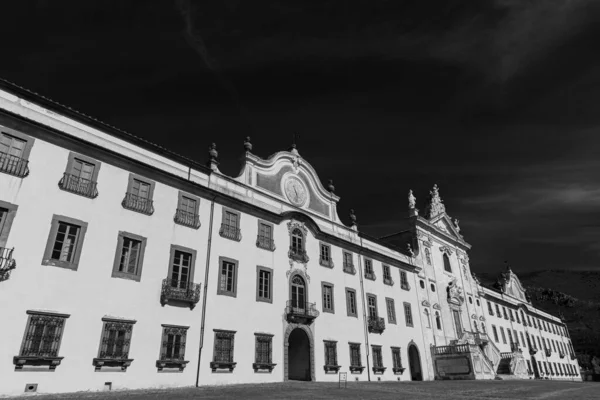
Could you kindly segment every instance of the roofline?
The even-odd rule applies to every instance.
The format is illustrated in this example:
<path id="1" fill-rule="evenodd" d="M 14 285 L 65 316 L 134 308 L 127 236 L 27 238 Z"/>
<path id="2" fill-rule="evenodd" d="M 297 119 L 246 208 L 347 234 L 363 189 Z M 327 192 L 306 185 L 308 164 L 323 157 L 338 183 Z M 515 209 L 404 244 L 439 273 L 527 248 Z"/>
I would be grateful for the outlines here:
<path id="1" fill-rule="evenodd" d="M 113 136 L 149 151 L 156 153 L 168 159 L 196 169 L 200 172 L 210 175 L 212 171 L 209 167 L 196 161 L 176 153 L 166 148 L 99 120 L 32 91 L 0 77 L 0 89 L 4 90 L 14 95 L 44 107 L 51 111 L 55 112 L 64 116 Z"/>

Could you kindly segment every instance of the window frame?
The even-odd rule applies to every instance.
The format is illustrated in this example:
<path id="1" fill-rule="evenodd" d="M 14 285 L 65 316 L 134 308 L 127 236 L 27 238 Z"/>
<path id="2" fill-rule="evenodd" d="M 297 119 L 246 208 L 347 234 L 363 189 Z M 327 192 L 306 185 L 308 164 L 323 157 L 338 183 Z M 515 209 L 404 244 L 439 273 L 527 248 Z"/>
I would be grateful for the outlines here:
<path id="1" fill-rule="evenodd" d="M 395 374 L 402 373 L 405 369 L 402 365 L 401 347 L 395 346 L 391 346 L 392 359 L 393 365 L 393 370 Z"/>
<path id="2" fill-rule="evenodd" d="M 241 212 L 231 208 L 224 206 L 222 206 L 221 226 L 219 230 L 219 235 L 224 238 L 238 242 L 241 241 L 242 236 L 241 231 L 241 216 L 242 216 Z M 226 218 L 228 212 L 237 216 L 237 225 L 235 229 L 234 235 L 230 235 L 229 233 L 225 233 L 225 226 L 228 226 L 227 231 L 232 231 L 232 227 L 226 224 Z"/>
<path id="3" fill-rule="evenodd" d="M 59 365 L 64 357 L 60 357 L 60 349 L 66 325 L 66 321 L 70 316 L 70 314 L 65 314 L 45 311 L 27 310 L 26 313 L 28 316 L 18 355 L 14 357 L 15 370 L 22 370 L 24 365 L 38 365 L 42 360 L 44 365 L 48 365 L 50 370 L 54 370 Z M 49 350 L 56 356 L 36 355 L 29 355 L 25 353 L 26 346 L 29 344 L 28 334 L 32 329 L 32 320 L 37 317 L 48 318 L 58 321 L 59 338 L 54 347 Z M 39 347 L 41 347 L 43 342 L 40 341 Z M 44 325 L 44 332 L 48 326 Z"/>
<path id="4" fill-rule="evenodd" d="M 349 351 L 350 359 L 349 357 L 350 364 L 349 368 L 351 372 L 361 372 L 364 367 L 362 364 L 361 343 L 355 342 L 350 342 L 348 343 L 349 347 Z M 353 350 L 357 350 L 357 358 L 358 364 L 353 364 Z"/>
<path id="5" fill-rule="evenodd" d="M 256 276 L 256 301 L 258 302 L 273 303 L 273 279 L 274 273 L 272 268 L 264 267 L 266 266 L 257 265 L 256 270 L 257 275 Z M 269 283 L 268 292 L 269 296 L 268 298 L 260 296 L 260 272 L 265 272 L 269 274 Z"/>
<path id="6" fill-rule="evenodd" d="M 371 349 L 374 373 L 377 371 L 378 372 L 382 373 L 385 371 L 386 367 L 384 367 L 383 359 L 382 346 L 380 345 L 375 345 L 371 344 Z M 378 354 L 378 357 L 376 357 L 376 354 Z"/>
<path id="7" fill-rule="evenodd" d="M 405 271 L 401 269 L 400 270 L 400 288 L 407 291 L 410 291 L 411 288 L 408 279 L 408 273 Z"/>
<path id="8" fill-rule="evenodd" d="M 274 239 L 274 224 L 264 220 L 258 218 L 257 223 L 257 235 L 256 246 L 259 248 L 271 251 L 274 251 L 276 247 Z M 261 230 L 261 225 L 270 227 L 271 233 L 270 239 L 268 244 L 264 244 L 265 240 L 264 238 L 261 242 L 261 234 L 260 236 Z"/>
<path id="9" fill-rule="evenodd" d="M 165 324 L 161 324 L 162 329 L 161 344 L 158 358 L 156 364 L 158 371 L 162 371 L 165 368 L 178 368 L 181 372 L 189 362 L 185 360 L 185 352 L 187 345 L 187 333 L 189 329 L 189 326 L 182 326 Z M 169 330 L 181 330 L 180 337 L 179 351 L 180 355 L 176 360 L 174 357 L 166 358 L 167 353 L 168 341 Z M 183 352 L 181 351 L 183 347 Z"/>
<path id="10" fill-rule="evenodd" d="M 130 366 L 133 360 L 129 355 L 131 347 L 133 328 L 137 321 L 106 316 L 101 319 L 103 323 L 100 338 L 97 356 L 93 361 L 96 371 L 100 371 L 104 367 L 121 367 L 121 371 L 126 371 L 127 367 Z M 121 324 L 125 326 L 124 349 L 121 353 L 125 353 L 125 357 L 121 356 L 116 356 L 108 357 L 104 354 L 104 342 L 109 340 L 106 336 L 107 332 L 111 331 L 106 329 L 108 324 Z"/>
<path id="11" fill-rule="evenodd" d="M 356 291 L 357 290 L 347 287 L 345 289 L 346 296 L 347 316 L 352 317 L 358 318 L 358 305 Z M 354 313 L 352 313 L 349 306 L 350 306 L 350 298 L 349 293 L 352 293 L 354 297 L 353 298 L 354 300 L 353 305 L 354 309 Z"/>
<path id="12" fill-rule="evenodd" d="M 178 192 L 178 197 L 176 211 L 174 218 L 174 222 L 179 225 L 198 230 L 201 225 L 200 219 L 199 210 L 201 199 L 200 197 L 191 194 L 180 190 Z M 182 206 L 184 197 L 195 201 L 195 207 L 193 217 L 194 215 L 194 220 L 192 224 L 186 222 L 179 217 L 179 212 L 183 211 Z"/>
<path id="13" fill-rule="evenodd" d="M 4 134 L 15 137 L 26 142 L 23 150 L 23 154 L 21 160 L 27 161 L 27 165 L 22 175 L 9 174 L 8 172 L 5 172 L 0 169 L 0 173 L 3 173 L 21 178 L 26 178 L 29 174 L 29 159 L 31 151 L 36 139 L 33 137 L 10 128 L 0 124 L 0 137 Z"/>
<path id="14" fill-rule="evenodd" d="M 391 324 L 396 324 L 397 326 L 397 318 L 395 308 L 395 302 L 393 298 L 387 297 L 385 298 L 386 304 L 386 311 L 388 319 L 388 323 Z"/>
<path id="15" fill-rule="evenodd" d="M 18 210 L 18 205 L 14 204 L 4 201 L 0 200 L 0 207 L 7 210 L 4 220 L 0 220 L 0 247 L 4 248 L 6 247 L 14 219 Z"/>
<path id="16" fill-rule="evenodd" d="M 236 260 L 228 257 L 220 256 L 219 259 L 217 278 L 217 295 L 227 296 L 237 298 L 238 269 L 240 263 Z M 223 262 L 228 262 L 234 264 L 233 271 L 233 285 L 232 291 L 221 290 L 221 277 Z"/>
<path id="17" fill-rule="evenodd" d="M 195 267 L 196 260 L 197 256 L 197 251 L 193 249 L 179 245 L 171 244 L 170 249 L 169 261 L 169 265 L 167 279 L 172 280 L 173 267 L 175 252 L 178 251 L 191 254 L 192 258 L 190 263 L 190 267 L 188 279 L 188 285 L 189 285 L 194 283 Z"/>
<path id="18" fill-rule="evenodd" d="M 73 168 L 76 158 L 83 162 L 94 165 L 94 169 L 90 181 L 95 185 L 94 190 L 95 193 L 92 193 L 88 196 L 79 192 L 71 190 L 65 189 L 62 183 L 66 177 L 64 174 L 59 184 L 59 189 L 84 197 L 89 197 L 94 198 L 98 196 L 97 187 L 99 171 L 100 171 L 102 163 L 95 159 L 85 155 L 78 153 L 70 151 L 68 157 L 67 162 L 64 173 L 65 174 L 73 175 Z"/>
<path id="19" fill-rule="evenodd" d="M 135 212 L 145 215 L 152 215 L 154 212 L 154 208 L 153 204 L 154 194 L 156 183 L 155 181 L 140 175 L 130 173 L 128 178 L 128 182 L 125 196 L 122 202 L 122 206 L 126 209 Z M 147 200 L 149 200 L 150 206 L 147 212 L 142 211 L 133 207 L 128 206 L 127 203 L 128 195 L 131 194 L 133 195 L 132 191 L 133 185 L 135 180 L 137 180 L 150 185 L 149 190 L 149 194 Z"/>
<path id="20" fill-rule="evenodd" d="M 321 297 L 322 305 L 322 311 L 324 312 L 331 313 L 335 313 L 334 294 L 334 284 L 329 282 L 322 281 L 321 284 L 322 293 Z M 331 291 L 331 307 L 326 307 L 325 300 L 325 289 L 326 287 L 330 287 Z"/>
<path id="21" fill-rule="evenodd" d="M 389 265 L 385 264 L 382 263 L 382 279 L 384 284 L 386 285 L 393 286 L 394 282 L 392 278 L 391 268 Z M 386 273 L 387 271 L 387 275 L 386 277 Z"/>
<path id="22" fill-rule="evenodd" d="M 367 317 L 370 318 L 379 318 L 378 308 L 377 299 L 377 295 L 372 293 L 368 293 L 366 294 L 367 306 Z M 375 315 L 372 316 L 370 313 L 371 308 L 369 302 L 370 298 L 374 299 L 374 305 Z"/>
<path id="23" fill-rule="evenodd" d="M 436 310 L 434 313 L 435 317 L 436 327 L 438 330 L 443 330 L 442 320 L 441 317 L 440 312 Z"/>
<path id="24" fill-rule="evenodd" d="M 323 340 L 324 346 L 324 362 L 325 372 L 332 370 L 336 372 L 339 370 L 340 366 L 338 361 L 337 348 L 337 341 L 331 340 Z M 333 356 L 334 360 L 331 360 L 329 356 L 329 349 L 333 349 Z"/>
<path id="25" fill-rule="evenodd" d="M 117 245 L 113 265 L 111 276 L 113 278 L 121 278 L 140 282 L 142 273 L 145 250 L 148 239 L 142 236 L 123 231 L 119 231 L 117 238 Z M 140 249 L 138 255 L 138 262 L 135 274 L 119 271 L 120 262 L 123 249 L 123 246 L 125 237 L 141 242 Z"/>
<path id="26" fill-rule="evenodd" d="M 356 274 L 356 270 L 353 261 L 353 253 L 345 250 L 342 250 L 343 267 L 343 271 L 346 273 L 352 274 L 352 275 Z M 348 264 L 347 259 L 349 259 L 349 263 Z"/>
<path id="27" fill-rule="evenodd" d="M 319 244 L 319 264 L 327 268 L 333 268 L 334 266 L 332 254 L 332 247 L 330 244 L 320 241 Z M 328 254 L 328 258 L 327 260 L 323 258 L 324 253 L 323 249 L 326 249 L 326 253 Z"/>
<path id="28" fill-rule="evenodd" d="M 370 280 L 374 281 L 376 280 L 375 271 L 374 273 L 373 259 L 369 258 L 363 257 L 364 267 L 364 278 Z M 367 264 L 371 265 L 370 266 L 369 271 L 367 268 Z"/>
<path id="29" fill-rule="evenodd" d="M 217 369 L 229 369 L 230 372 L 232 372 L 236 365 L 234 354 L 235 346 L 235 335 L 237 331 L 224 330 L 220 329 L 213 329 L 214 334 L 213 349 L 213 353 L 212 360 L 210 366 L 214 373 Z M 230 348 L 228 349 L 230 356 L 230 360 L 217 360 L 217 348 L 218 340 L 223 339 L 225 336 L 230 340 Z"/>
<path id="30" fill-rule="evenodd" d="M 500 343 L 497 328 L 493 323 L 492 326 L 492 332 L 494 337 L 494 341 L 497 343 Z"/>
<path id="31" fill-rule="evenodd" d="M 254 359 L 253 368 L 255 372 L 262 369 L 268 369 L 270 373 L 276 365 L 273 361 L 273 334 L 255 332 L 255 344 Z M 263 342 L 268 343 L 268 349 L 267 360 L 259 360 L 259 342 Z"/>
<path id="32" fill-rule="evenodd" d="M 443 253 L 443 257 L 442 255 L 444 267 L 444 272 L 452 274 L 453 273 L 452 268 L 452 264 L 451 264 L 449 256 L 444 251 Z"/>
<path id="33" fill-rule="evenodd" d="M 502 342 L 503 344 L 507 344 L 507 341 L 506 334 L 503 327 L 499 325 L 501 337 L 502 338 Z"/>
<path id="34" fill-rule="evenodd" d="M 403 302 L 404 313 L 406 325 L 408 327 L 414 327 L 414 319 L 412 311 L 412 307 L 411 303 L 407 302 Z M 408 309 L 409 313 L 407 313 L 407 307 L 408 305 Z M 410 318 L 410 323 L 409 321 Z"/>
<path id="35" fill-rule="evenodd" d="M 54 214 L 51 220 L 51 225 L 43 257 L 41 264 L 45 266 L 53 266 L 77 271 L 79 264 L 88 226 L 88 223 L 81 220 L 61 215 Z M 52 254 L 56 239 L 60 222 L 71 225 L 79 226 L 79 232 L 77 238 L 77 242 L 75 246 L 75 251 L 72 262 L 51 259 Z"/>

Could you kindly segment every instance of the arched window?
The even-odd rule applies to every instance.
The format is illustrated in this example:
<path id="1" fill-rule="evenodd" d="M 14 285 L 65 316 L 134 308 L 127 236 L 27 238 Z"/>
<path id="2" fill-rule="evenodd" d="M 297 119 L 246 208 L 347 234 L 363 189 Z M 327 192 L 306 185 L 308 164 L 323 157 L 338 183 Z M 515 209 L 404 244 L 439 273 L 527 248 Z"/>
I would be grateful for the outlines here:
<path id="1" fill-rule="evenodd" d="M 482 321 L 481 324 L 483 333 L 486 333 L 486 327 L 484 323 Z"/>
<path id="2" fill-rule="evenodd" d="M 447 254 L 445 252 L 443 255 L 444 268 L 446 271 L 451 273 L 452 271 L 452 270 L 449 258 Z"/>
<path id="3" fill-rule="evenodd" d="M 438 330 L 441 330 L 442 328 L 440 315 L 438 311 L 435 312 L 436 325 Z"/>
<path id="4" fill-rule="evenodd" d="M 430 251 L 427 247 L 425 250 L 426 260 L 428 265 L 431 265 L 431 258 Z"/>
<path id="5" fill-rule="evenodd" d="M 304 251 L 304 237 L 300 229 L 297 228 L 292 231 L 291 238 L 291 250 L 293 253 L 298 255 L 303 253 Z"/>
<path id="6" fill-rule="evenodd" d="M 420 286 L 423 290 L 425 288 L 425 284 L 423 280 L 420 280 Z"/>
<path id="7" fill-rule="evenodd" d="M 430 315 L 429 310 L 426 308 L 424 312 L 425 313 L 426 321 L 426 326 L 427 328 L 431 328 Z"/>
<path id="8" fill-rule="evenodd" d="M 468 300 L 469 298 L 469 303 L 472 304 L 473 304 L 473 302 L 472 297 L 469 296 Z"/>
<path id="9" fill-rule="evenodd" d="M 292 279 L 291 284 L 291 290 L 290 294 L 291 306 L 294 308 L 305 309 L 306 300 L 305 283 L 303 278 L 299 275 L 295 275 Z"/>
<path id="10" fill-rule="evenodd" d="M 480 306 L 480 302 L 479 299 L 476 299 L 476 302 L 477 306 Z"/>
<path id="11" fill-rule="evenodd" d="M 436 291 L 435 286 L 432 282 L 431 287 L 431 291 L 434 292 Z"/>

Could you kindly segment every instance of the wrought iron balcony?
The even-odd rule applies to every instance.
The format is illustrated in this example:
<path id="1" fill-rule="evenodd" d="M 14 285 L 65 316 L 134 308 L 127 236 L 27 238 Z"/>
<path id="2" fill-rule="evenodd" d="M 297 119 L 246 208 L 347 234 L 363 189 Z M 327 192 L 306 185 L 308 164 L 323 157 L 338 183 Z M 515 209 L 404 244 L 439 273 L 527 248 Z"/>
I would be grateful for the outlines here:
<path id="1" fill-rule="evenodd" d="M 326 260 L 321 257 L 320 256 L 319 263 L 320 265 L 328 268 L 332 268 L 334 267 L 334 263 L 332 259 L 330 258 Z"/>
<path id="2" fill-rule="evenodd" d="M 194 229 L 198 229 L 201 225 L 198 214 L 186 211 L 178 208 L 174 217 L 174 222 L 181 225 L 189 227 Z"/>
<path id="3" fill-rule="evenodd" d="M 141 197 L 132 193 L 126 193 L 126 195 L 122 202 L 122 206 L 127 209 L 148 215 L 152 215 L 154 213 L 153 200 L 148 198 Z"/>
<path id="4" fill-rule="evenodd" d="M 23 178 L 24 177 L 28 176 L 29 172 L 28 164 L 28 160 L 23 159 L 19 157 L 2 152 L 0 152 L 0 172 L 7 173 L 7 174 Z"/>
<path id="5" fill-rule="evenodd" d="M 291 300 L 288 300 L 286 304 L 286 310 L 287 320 L 290 322 L 310 324 L 313 320 L 319 316 L 319 312 L 316 308 L 315 303 L 307 303 L 309 302 L 302 303 Z"/>
<path id="6" fill-rule="evenodd" d="M 229 224 L 222 223 L 219 232 L 220 236 L 229 239 L 240 242 L 241 238 L 241 232 L 239 228 L 235 226 L 227 225 Z"/>
<path id="7" fill-rule="evenodd" d="M 274 245 L 274 240 L 270 238 L 258 235 L 257 237 L 256 246 L 260 248 L 265 249 L 270 251 L 274 251 L 276 248 L 275 243 Z"/>
<path id="8" fill-rule="evenodd" d="M 59 181 L 58 185 L 60 189 L 86 197 L 91 198 L 96 198 L 98 195 L 97 187 L 97 183 L 91 180 L 85 179 L 75 175 L 67 173 L 64 173 L 62 179 Z"/>
<path id="9" fill-rule="evenodd" d="M 178 281 L 177 279 L 172 279 L 168 278 L 163 280 L 161 294 L 161 303 L 163 306 L 167 304 L 171 301 L 180 302 L 189 304 L 190 309 L 193 309 L 200 300 L 200 289 L 201 285 L 191 282 Z"/>
<path id="10" fill-rule="evenodd" d="M 519 343 L 515 342 L 511 342 L 511 351 L 514 352 L 522 352 L 521 347 L 520 349 Z"/>
<path id="11" fill-rule="evenodd" d="M 9 249 L 7 248 L 0 247 L 0 282 L 7 280 L 10 276 L 10 271 L 16 268 L 16 262 L 13 258 L 13 254 L 14 248 Z"/>
<path id="12" fill-rule="evenodd" d="M 368 319 L 368 331 L 371 333 L 377 333 L 382 334 L 385 329 L 385 322 L 383 318 L 374 316 L 369 316 Z"/>
<path id="13" fill-rule="evenodd" d="M 309 258 L 305 250 L 300 250 L 292 248 L 290 248 L 288 252 L 288 257 L 293 260 L 302 263 L 308 263 L 309 259 Z"/>
<path id="14" fill-rule="evenodd" d="M 365 270 L 364 276 L 365 274 L 365 279 L 373 280 L 373 282 L 376 278 L 376 276 L 374 272 L 372 271 L 367 271 Z"/>
<path id="15" fill-rule="evenodd" d="M 384 277 L 383 279 L 383 283 L 387 285 L 393 286 L 394 284 L 394 282 L 391 277 Z"/>
<path id="16" fill-rule="evenodd" d="M 351 263 L 344 262 L 343 265 L 343 271 L 350 274 L 354 275 L 356 274 L 356 270 L 353 264 Z"/>
<path id="17" fill-rule="evenodd" d="M 550 357 L 552 352 L 551 351 L 549 348 L 545 348 L 545 353 L 546 357 Z"/>

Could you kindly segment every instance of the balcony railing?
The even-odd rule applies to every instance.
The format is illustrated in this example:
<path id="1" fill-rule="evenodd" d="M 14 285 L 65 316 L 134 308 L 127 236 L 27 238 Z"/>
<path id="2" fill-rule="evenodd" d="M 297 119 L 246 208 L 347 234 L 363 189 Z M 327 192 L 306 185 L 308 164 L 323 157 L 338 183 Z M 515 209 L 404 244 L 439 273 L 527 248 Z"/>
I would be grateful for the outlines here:
<path id="1" fill-rule="evenodd" d="M 154 213 L 153 200 L 148 198 L 141 197 L 132 193 L 126 193 L 126 195 L 122 202 L 122 206 L 127 209 L 148 215 L 152 215 Z"/>
<path id="2" fill-rule="evenodd" d="M 260 236 L 257 236 L 256 246 L 260 248 L 265 249 L 271 251 L 275 251 L 276 247 L 272 238 L 262 236 L 258 235 Z"/>
<path id="3" fill-rule="evenodd" d="M 394 285 L 394 282 L 391 277 L 385 277 L 384 275 L 383 282 L 384 284 L 392 286 Z"/>
<path id="4" fill-rule="evenodd" d="M 7 280 L 10 276 L 10 271 L 16 268 L 16 262 L 13 258 L 13 254 L 14 248 L 9 249 L 7 248 L 0 247 L 0 282 Z"/>
<path id="5" fill-rule="evenodd" d="M 241 230 L 236 226 L 229 225 L 224 223 L 222 223 L 219 232 L 220 236 L 229 239 L 236 241 L 240 241 L 241 239 Z"/>
<path id="6" fill-rule="evenodd" d="M 356 270 L 353 264 L 354 263 L 350 263 L 344 262 L 343 265 L 343 271 L 350 274 L 354 275 L 356 274 Z"/>
<path id="7" fill-rule="evenodd" d="M 471 353 L 471 347 L 468 343 L 466 344 L 440 346 L 434 347 L 433 350 L 434 355 L 447 355 L 456 354 Z"/>
<path id="8" fill-rule="evenodd" d="M 302 302 L 298 302 L 293 300 L 288 300 L 286 304 L 286 310 L 285 310 L 288 321 L 297 323 L 301 323 L 310 324 L 313 320 L 319 316 L 319 312 L 316 308 L 315 303 Z"/>
<path id="9" fill-rule="evenodd" d="M 97 184 L 95 181 L 90 180 L 68 173 L 64 173 L 62 178 L 58 184 L 59 188 L 66 191 L 90 198 L 94 198 L 98 197 Z"/>
<path id="10" fill-rule="evenodd" d="M 364 276 L 365 274 L 365 279 L 373 280 L 373 282 L 376 278 L 376 276 L 374 272 L 372 271 L 367 271 L 365 270 Z"/>
<path id="11" fill-rule="evenodd" d="M 181 225 L 189 227 L 194 229 L 198 229 L 201 225 L 198 214 L 186 211 L 181 209 L 177 209 L 174 218 L 174 222 Z"/>
<path id="12" fill-rule="evenodd" d="M 306 263 L 310 260 L 305 250 L 300 250 L 292 248 L 290 248 L 288 252 L 288 257 L 293 260 L 302 263 Z"/>
<path id="13" fill-rule="evenodd" d="M 385 329 L 385 321 L 382 317 L 370 316 L 368 318 L 368 331 L 371 333 L 377 333 L 382 334 Z"/>
<path id="14" fill-rule="evenodd" d="M 200 289 L 201 285 L 191 282 L 180 281 L 168 278 L 163 280 L 161 294 L 161 303 L 163 306 L 167 304 L 171 301 L 181 302 L 189 304 L 190 309 L 193 309 L 200 300 Z"/>
<path id="15" fill-rule="evenodd" d="M 319 262 L 320 265 L 328 268 L 332 268 L 334 267 L 334 263 L 332 259 L 331 258 L 327 259 L 320 257 Z"/>
<path id="16" fill-rule="evenodd" d="M 19 177 L 24 177 L 28 176 L 29 172 L 28 165 L 28 160 L 23 159 L 19 157 L 2 152 L 0 152 L 0 172 Z"/>
<path id="17" fill-rule="evenodd" d="M 522 351 L 519 345 L 519 343 L 515 342 L 511 342 L 511 351 L 514 352 L 520 352 Z"/>

